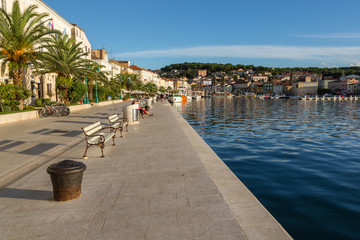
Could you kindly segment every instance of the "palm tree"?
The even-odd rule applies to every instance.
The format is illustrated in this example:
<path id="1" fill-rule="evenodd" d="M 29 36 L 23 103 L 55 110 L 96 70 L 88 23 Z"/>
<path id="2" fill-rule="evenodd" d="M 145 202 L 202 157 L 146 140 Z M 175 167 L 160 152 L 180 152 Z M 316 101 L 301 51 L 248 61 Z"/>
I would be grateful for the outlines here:
<path id="1" fill-rule="evenodd" d="M 43 53 L 43 55 L 40 61 L 35 61 L 35 65 L 39 74 L 53 73 L 57 74 L 56 83 L 56 87 L 60 90 L 64 92 L 64 99 L 67 104 L 68 102 L 68 89 L 72 86 L 73 82 L 73 77 L 86 74 L 91 71 L 86 67 L 90 65 L 90 61 L 84 58 L 88 54 L 79 47 L 81 42 L 75 44 L 73 39 L 70 38 L 66 35 L 60 35 L 57 37 L 52 36 L 52 41 L 48 44 L 45 47 L 47 51 Z"/>
<path id="2" fill-rule="evenodd" d="M 44 25 L 45 19 L 49 14 L 43 13 L 36 13 L 37 6 L 31 5 L 22 12 L 21 12 L 18 1 L 16 0 L 13 4 L 12 12 L 8 14 L 4 9 L 0 9 L 0 60 L 4 60 L 1 66 L 1 74 L 3 75 L 7 66 L 9 67 L 9 76 L 13 79 L 14 85 L 21 86 L 25 68 L 33 61 L 40 57 L 43 54 L 40 50 L 44 44 L 50 40 L 49 36 L 53 33 L 60 33 L 56 30 L 50 30 Z"/>

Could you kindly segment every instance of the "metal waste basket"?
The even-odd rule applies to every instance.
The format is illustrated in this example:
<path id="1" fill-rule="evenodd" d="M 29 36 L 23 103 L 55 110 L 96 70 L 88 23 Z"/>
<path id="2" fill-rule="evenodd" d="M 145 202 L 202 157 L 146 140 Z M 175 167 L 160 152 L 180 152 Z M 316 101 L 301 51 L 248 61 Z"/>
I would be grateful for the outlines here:
<path id="1" fill-rule="evenodd" d="M 50 175 L 53 187 L 54 201 L 67 201 L 75 199 L 81 196 L 81 186 L 83 174 L 86 168 L 86 165 L 80 162 L 69 160 L 65 160 L 51 165 L 47 168 L 47 171 Z"/>
<path id="2" fill-rule="evenodd" d="M 139 121 L 139 110 L 137 108 L 133 108 L 132 111 L 132 119 L 134 122 Z"/>

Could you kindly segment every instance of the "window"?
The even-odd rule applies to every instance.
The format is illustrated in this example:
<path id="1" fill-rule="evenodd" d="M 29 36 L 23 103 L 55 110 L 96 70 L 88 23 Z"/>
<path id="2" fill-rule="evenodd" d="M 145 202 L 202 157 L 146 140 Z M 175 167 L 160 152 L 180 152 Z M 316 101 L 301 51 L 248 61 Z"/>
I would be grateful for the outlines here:
<path id="1" fill-rule="evenodd" d="M 52 87 L 52 83 L 47 83 L 47 92 L 46 92 L 49 97 L 51 98 L 53 95 Z"/>
<path id="2" fill-rule="evenodd" d="M 36 86 L 34 81 L 31 82 L 31 87 L 32 97 L 35 97 L 36 95 Z"/>

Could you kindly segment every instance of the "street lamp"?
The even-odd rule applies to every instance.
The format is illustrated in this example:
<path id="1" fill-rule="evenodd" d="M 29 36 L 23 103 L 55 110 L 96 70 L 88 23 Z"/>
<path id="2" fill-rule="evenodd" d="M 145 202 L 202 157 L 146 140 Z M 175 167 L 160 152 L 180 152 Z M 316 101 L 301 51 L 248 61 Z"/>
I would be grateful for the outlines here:
<path id="1" fill-rule="evenodd" d="M 86 97 L 84 103 L 87 104 L 89 103 L 88 92 L 90 90 L 87 89 L 86 93 Z M 88 88 L 88 84 L 87 73 L 85 76 L 86 87 Z M 90 68 L 88 65 L 87 68 Z"/>
<path id="2" fill-rule="evenodd" d="M 97 74 L 95 74 L 95 91 L 96 95 L 95 98 L 95 103 L 98 103 L 99 102 L 98 99 L 97 82 Z M 97 68 L 98 73 L 99 72 L 99 68 Z"/>
<path id="3" fill-rule="evenodd" d="M 131 79 L 132 78 L 128 77 L 129 85 L 129 98 L 131 98 Z"/>

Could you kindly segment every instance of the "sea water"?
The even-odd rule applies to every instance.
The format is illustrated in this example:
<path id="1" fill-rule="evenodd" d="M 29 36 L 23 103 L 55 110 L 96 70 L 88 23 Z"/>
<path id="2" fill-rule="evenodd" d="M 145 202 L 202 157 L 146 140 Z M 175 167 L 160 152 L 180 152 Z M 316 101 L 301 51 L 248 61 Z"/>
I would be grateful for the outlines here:
<path id="1" fill-rule="evenodd" d="M 193 101 L 175 106 L 189 123 L 236 175 L 290 234 L 295 239 L 360 239 L 360 100 L 344 101 L 285 100 L 277 99 L 266 100 L 247 98 L 208 98 Z"/>

